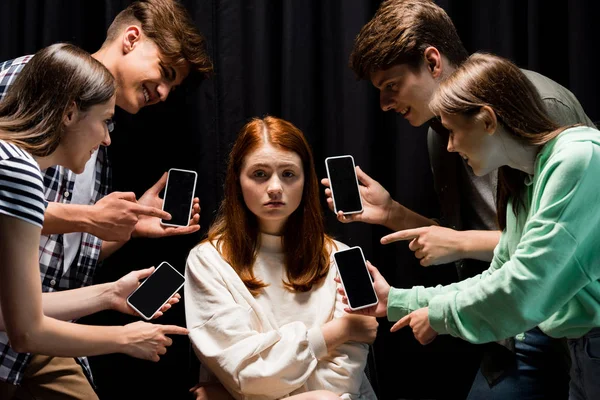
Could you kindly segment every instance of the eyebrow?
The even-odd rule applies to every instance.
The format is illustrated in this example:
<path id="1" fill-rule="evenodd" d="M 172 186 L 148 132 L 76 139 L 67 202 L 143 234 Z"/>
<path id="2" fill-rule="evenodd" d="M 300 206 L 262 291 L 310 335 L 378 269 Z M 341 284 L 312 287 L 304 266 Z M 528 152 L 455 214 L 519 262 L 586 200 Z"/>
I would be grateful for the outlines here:
<path id="1" fill-rule="evenodd" d="M 293 163 L 283 163 L 277 165 L 277 168 L 288 168 L 292 167 L 296 168 L 300 168 L 299 166 Z M 272 166 L 268 164 L 262 163 L 256 163 L 258 164 L 253 164 L 249 167 L 254 168 L 272 168 Z"/>
<path id="2" fill-rule="evenodd" d="M 385 77 L 384 77 L 375 84 L 376 87 L 379 88 L 385 84 L 398 79 L 400 77 L 396 75 L 395 76 Z"/>

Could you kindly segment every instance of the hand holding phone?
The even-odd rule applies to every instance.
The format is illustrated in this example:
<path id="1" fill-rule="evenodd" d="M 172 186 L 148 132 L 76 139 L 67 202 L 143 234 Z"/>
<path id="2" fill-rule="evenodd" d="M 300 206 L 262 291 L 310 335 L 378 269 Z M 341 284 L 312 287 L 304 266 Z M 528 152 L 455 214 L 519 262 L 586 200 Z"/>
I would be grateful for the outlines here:
<path id="1" fill-rule="evenodd" d="M 169 170 L 165 190 L 163 205 L 162 209 L 170 214 L 172 218 L 168 220 L 161 219 L 161 224 L 167 226 L 188 226 L 190 220 L 192 209 L 197 176 L 196 171 L 185 170 L 173 168 Z"/>
<path id="2" fill-rule="evenodd" d="M 139 287 L 130 294 L 127 299 L 127 304 L 145 319 L 149 320 L 181 289 L 185 282 L 185 277 L 167 262 L 162 262 L 154 271 L 151 275 L 142 282 Z"/>
<path id="3" fill-rule="evenodd" d="M 363 212 L 363 206 L 360 194 L 358 181 L 355 168 L 354 160 L 351 155 L 344 155 L 342 156 L 328 157 L 325 161 L 327 173 L 331 190 L 334 209 L 336 215 L 340 210 L 345 214 L 354 214 Z"/>
<path id="4" fill-rule="evenodd" d="M 345 292 L 350 310 L 354 311 L 370 307 L 378 304 L 378 300 L 371 277 L 367 268 L 366 262 L 361 248 L 357 246 L 334 252 L 333 255 L 338 271 L 340 280 Z"/>

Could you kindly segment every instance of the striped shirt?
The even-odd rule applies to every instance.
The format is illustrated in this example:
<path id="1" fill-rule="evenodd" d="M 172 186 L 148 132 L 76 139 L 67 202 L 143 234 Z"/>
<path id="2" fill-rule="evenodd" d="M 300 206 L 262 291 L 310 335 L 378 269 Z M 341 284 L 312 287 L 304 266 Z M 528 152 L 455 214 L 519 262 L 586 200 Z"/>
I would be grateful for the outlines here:
<path id="1" fill-rule="evenodd" d="M 92 284 L 94 273 L 99 263 L 98 259 L 100 254 L 102 240 L 88 233 L 82 233 L 82 237 L 75 260 L 68 266 L 64 266 L 64 235 L 60 234 L 45 235 L 41 236 L 39 253 L 40 271 L 43 292 L 49 292 L 72 289 L 87 286 Z M 44 196 L 46 201 L 70 205 L 75 184 L 75 174 L 68 169 L 58 166 L 54 166 L 43 171 Z M 15 385 L 20 384 L 31 357 L 29 353 L 17 353 L 10 346 L 5 332 L 0 332 L 0 380 Z M 101 146 L 98 152 L 94 173 L 94 195 L 91 204 L 95 203 L 110 192 L 111 180 L 111 169 L 106 146 Z M 4 97 L 8 89 L 18 75 L 33 56 L 29 55 L 0 63 L 0 100 Z M 77 359 L 88 379 L 92 382 L 92 374 L 89 362 L 84 356 Z"/>
<path id="2" fill-rule="evenodd" d="M 40 169 L 37 163 L 30 154 L 15 145 L 0 139 L 0 214 L 7 215 L 37 226 L 42 228 L 46 203 L 44 198 L 43 183 Z"/>

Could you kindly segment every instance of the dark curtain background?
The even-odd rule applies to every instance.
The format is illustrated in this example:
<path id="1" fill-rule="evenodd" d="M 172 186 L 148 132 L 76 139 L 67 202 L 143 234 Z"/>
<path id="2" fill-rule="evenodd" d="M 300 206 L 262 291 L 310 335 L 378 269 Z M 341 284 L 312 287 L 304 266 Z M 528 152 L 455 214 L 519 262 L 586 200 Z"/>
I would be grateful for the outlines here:
<path id="1" fill-rule="evenodd" d="M 354 37 L 375 12 L 379 0 L 286 0 L 282 1 L 190 0 L 183 2 L 207 38 L 216 69 L 215 78 L 174 92 L 166 103 L 154 106 L 134 116 L 119 112 L 110 152 L 113 161 L 115 190 L 133 191 L 139 196 L 170 167 L 193 169 L 199 173 L 197 192 L 202 204 L 201 232 L 192 236 L 149 240 L 134 239 L 106 262 L 97 275 L 97 283 L 115 280 L 131 270 L 157 265 L 164 259 L 183 272 L 187 253 L 205 235 L 221 198 L 225 159 L 237 132 L 250 117 L 268 114 L 288 119 L 304 131 L 313 148 L 319 176 L 325 176 L 324 157 L 352 153 L 358 165 L 383 184 L 397 201 L 426 216 L 437 216 L 438 208 L 427 157 L 425 129 L 412 128 L 397 115 L 383 113 L 378 106 L 378 94 L 368 82 L 357 82 L 347 65 Z M 487 50 L 510 58 L 520 66 L 543 73 L 572 90 L 594 122 L 600 120 L 599 94 L 600 82 L 593 59 L 600 42 L 595 23 L 600 10 L 597 0 L 562 0 L 552 3 L 542 0 L 438 0 L 439 4 L 450 13 L 468 51 Z M 420 346 L 408 331 L 389 335 L 390 323 L 381 319 L 371 370 L 372 380 L 381 399 L 414 398 L 462 398 L 468 388 L 471 348 L 457 340 L 443 336 L 427 347 Z M 105 30 L 118 12 L 131 2 L 122 0 L 1 0 L 0 5 L 0 61 L 31 53 L 56 41 L 69 41 L 93 53 L 102 45 Z M 121 355 L 94 357 L 92 363 L 101 399 L 139 398 L 187 399 L 187 391 L 196 381 L 198 364 L 186 337 L 179 337 L 159 363 L 144 362 Z M 326 212 L 328 231 L 348 245 L 358 245 L 394 286 L 403 287 L 451 282 L 457 278 L 452 266 L 421 268 L 405 243 L 381 247 L 378 239 L 387 232 L 385 228 L 360 224 L 339 224 L 330 212 Z M 124 324 L 137 319 L 106 311 L 83 320 L 91 324 Z M 155 322 L 185 325 L 183 302 Z"/>

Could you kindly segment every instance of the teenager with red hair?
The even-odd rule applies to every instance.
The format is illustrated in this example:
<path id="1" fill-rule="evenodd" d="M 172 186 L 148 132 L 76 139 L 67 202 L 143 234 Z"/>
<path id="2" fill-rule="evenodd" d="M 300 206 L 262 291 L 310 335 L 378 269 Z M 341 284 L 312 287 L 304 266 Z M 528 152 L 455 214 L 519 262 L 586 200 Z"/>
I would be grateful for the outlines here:
<path id="1" fill-rule="evenodd" d="M 374 318 L 360 318 L 344 313 L 341 298 L 336 292 L 335 270 L 332 266 L 332 252 L 347 247 L 325 235 L 319 196 L 319 188 L 310 147 L 301 131 L 289 122 L 269 116 L 262 119 L 255 118 L 243 127 L 230 154 L 225 184 L 225 195 L 216 221 L 209 231 L 208 238 L 191 251 L 187 262 L 185 296 L 187 322 L 195 351 L 202 363 L 201 387 L 195 391 L 197 398 L 277 399 L 289 396 L 295 399 L 373 399 L 375 395 L 363 371 L 367 360 L 368 346 L 375 338 L 378 324 Z M 206 385 L 208 372 L 212 372 L 223 386 Z"/>

